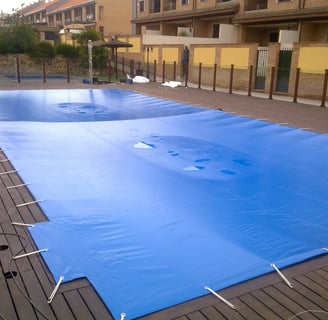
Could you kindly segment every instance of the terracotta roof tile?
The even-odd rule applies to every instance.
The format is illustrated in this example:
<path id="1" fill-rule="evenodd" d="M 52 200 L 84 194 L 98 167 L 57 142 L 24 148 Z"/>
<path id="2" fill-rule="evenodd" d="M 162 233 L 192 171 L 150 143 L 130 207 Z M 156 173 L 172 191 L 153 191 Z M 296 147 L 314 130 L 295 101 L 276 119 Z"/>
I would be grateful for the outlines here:
<path id="1" fill-rule="evenodd" d="M 56 12 L 63 11 L 69 8 L 85 5 L 89 3 L 93 3 L 96 1 L 94 0 L 63 0 L 65 1 L 58 0 L 57 3 L 59 5 L 53 6 L 55 7 L 48 8 L 47 13 L 50 14 L 56 11 Z"/>
<path id="2" fill-rule="evenodd" d="M 52 13 L 59 11 L 63 11 L 69 8 L 85 5 L 85 4 L 95 2 L 95 0 L 53 0 L 46 3 L 45 0 L 40 0 L 38 1 L 33 3 L 19 10 L 19 13 L 24 15 L 28 15 L 46 10 L 47 14 Z"/>
<path id="3" fill-rule="evenodd" d="M 45 0 L 41 0 L 37 2 L 35 2 L 19 10 L 19 13 L 23 15 L 24 15 L 28 14 L 45 10 L 46 6 Z"/>

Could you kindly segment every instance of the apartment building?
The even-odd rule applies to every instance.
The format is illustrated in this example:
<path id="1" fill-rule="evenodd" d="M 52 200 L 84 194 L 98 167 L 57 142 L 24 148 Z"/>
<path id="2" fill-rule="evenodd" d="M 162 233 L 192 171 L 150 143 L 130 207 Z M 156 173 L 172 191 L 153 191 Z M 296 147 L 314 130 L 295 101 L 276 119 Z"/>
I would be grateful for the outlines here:
<path id="1" fill-rule="evenodd" d="M 234 43 L 258 43 L 263 46 L 271 42 L 302 42 L 311 41 L 324 42 L 328 41 L 328 0 L 323 0 L 136 0 L 136 18 L 132 20 L 136 25 L 137 34 L 177 35 L 225 39 L 232 38 Z M 228 27 L 234 26 L 234 32 Z"/>
<path id="2" fill-rule="evenodd" d="M 240 4 L 239 14 L 231 21 L 241 27 L 241 42 L 256 42 L 262 45 L 266 45 L 270 42 L 290 43 L 295 42 L 328 42 L 328 0 L 242 0 Z"/>
<path id="3" fill-rule="evenodd" d="M 118 1 L 112 0 L 54 0 L 50 1 L 44 0 L 40 0 L 19 10 L 19 14 L 25 17 L 26 21 L 34 24 L 39 27 L 43 40 L 54 41 L 57 34 L 61 35 L 61 41 L 69 42 L 72 34 L 83 30 L 94 29 L 98 31 L 105 37 L 110 37 L 118 35 L 129 35 L 134 32 L 132 27 L 131 20 L 133 16 L 133 5 L 131 5 L 131 0 L 122 0 Z"/>
<path id="4" fill-rule="evenodd" d="M 220 24 L 231 24 L 232 20 L 239 10 L 239 0 L 137 0 L 136 7 L 136 17 L 133 21 L 136 25 L 136 30 L 137 34 L 155 34 L 177 36 L 210 37 L 217 38 L 219 35 Z"/>

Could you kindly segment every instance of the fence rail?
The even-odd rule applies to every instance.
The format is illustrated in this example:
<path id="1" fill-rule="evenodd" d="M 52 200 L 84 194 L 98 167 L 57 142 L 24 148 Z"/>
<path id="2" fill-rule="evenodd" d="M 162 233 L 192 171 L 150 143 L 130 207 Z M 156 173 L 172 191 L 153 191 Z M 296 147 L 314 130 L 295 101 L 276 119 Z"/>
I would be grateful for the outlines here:
<path id="1" fill-rule="evenodd" d="M 201 62 L 197 65 L 188 64 L 184 65 L 175 62 L 169 62 L 163 61 L 159 65 L 155 59 L 153 62 L 137 61 L 119 56 L 108 59 L 106 69 L 95 69 L 92 78 L 93 83 L 120 81 L 125 81 L 128 75 L 132 78 L 136 76 L 144 76 L 155 82 L 179 81 L 186 87 L 191 84 L 195 85 L 200 89 L 205 88 L 211 88 L 215 92 L 218 88 L 225 89 L 230 95 L 236 91 L 247 91 L 247 96 L 251 96 L 253 92 L 263 92 L 268 94 L 268 99 L 272 99 L 274 94 L 280 94 L 275 91 L 277 79 L 277 67 L 273 66 L 267 67 L 264 74 L 266 75 L 265 88 L 261 90 L 256 89 L 256 66 L 251 65 L 247 68 L 241 68 L 231 63 L 231 66 L 219 67 L 216 63 L 212 66 L 204 66 Z M 41 79 L 44 83 L 55 78 L 55 79 L 70 82 L 72 75 L 77 75 L 83 78 L 89 79 L 88 69 L 80 67 L 80 61 L 68 59 L 62 59 L 58 62 L 50 59 L 32 60 L 27 61 L 27 58 L 16 57 L 8 62 L 5 71 L 0 65 L 0 73 L 15 80 L 19 83 L 26 80 L 36 80 Z M 294 103 L 298 103 L 298 98 L 305 98 L 303 87 L 308 84 L 308 74 L 302 73 L 300 67 L 290 71 L 290 76 L 293 80 L 289 95 L 291 96 Z M 316 89 L 317 93 L 315 98 L 321 101 L 320 107 L 325 107 L 327 100 L 328 74 L 328 68 L 324 73 L 315 75 L 317 82 Z M 30 76 L 34 74 L 34 78 Z"/>

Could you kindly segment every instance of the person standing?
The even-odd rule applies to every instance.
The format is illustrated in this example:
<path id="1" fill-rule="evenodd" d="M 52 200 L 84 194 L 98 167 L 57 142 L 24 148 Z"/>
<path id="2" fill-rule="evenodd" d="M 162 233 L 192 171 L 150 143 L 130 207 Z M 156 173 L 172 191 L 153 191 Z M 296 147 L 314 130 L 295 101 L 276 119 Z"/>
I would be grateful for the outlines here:
<path id="1" fill-rule="evenodd" d="M 185 46 L 182 56 L 181 62 L 182 64 L 182 77 L 185 78 L 187 69 L 187 67 L 189 60 L 189 50 L 187 46 Z"/>

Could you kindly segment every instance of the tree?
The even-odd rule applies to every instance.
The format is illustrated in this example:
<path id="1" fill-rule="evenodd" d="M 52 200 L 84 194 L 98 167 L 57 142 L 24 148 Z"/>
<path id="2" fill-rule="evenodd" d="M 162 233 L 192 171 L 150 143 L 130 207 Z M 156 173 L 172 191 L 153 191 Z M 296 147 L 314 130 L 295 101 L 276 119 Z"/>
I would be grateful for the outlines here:
<path id="1" fill-rule="evenodd" d="M 54 58 L 55 54 L 55 50 L 52 44 L 46 41 L 41 41 L 43 42 L 39 42 L 30 52 L 30 56 L 34 58 Z"/>
<path id="2" fill-rule="evenodd" d="M 62 55 L 65 58 L 74 58 L 79 56 L 78 48 L 72 45 L 66 44 L 62 43 L 64 44 L 58 44 L 55 49 L 56 49 L 56 54 Z"/>
<path id="3" fill-rule="evenodd" d="M 19 25 L 11 26 L 8 40 L 9 53 L 29 53 L 37 44 L 39 40 L 39 35 L 36 29 L 32 25 L 26 24 L 21 24 Z"/>
<path id="4" fill-rule="evenodd" d="M 8 43 L 8 39 L 7 41 L 8 36 L 8 32 L 7 32 L 6 28 L 0 28 L 0 54 L 6 54 L 9 52 Z"/>
<path id="5" fill-rule="evenodd" d="M 82 32 L 81 33 L 72 35 L 72 39 L 77 41 L 80 46 L 84 46 L 88 44 L 88 40 L 95 41 L 99 40 L 102 38 L 100 33 L 93 29 L 89 29 L 89 30 Z"/>
<path id="6" fill-rule="evenodd" d="M 90 29 L 79 34 L 75 34 L 71 37 L 80 45 L 79 51 L 79 55 L 81 58 L 81 64 L 83 67 L 87 67 L 89 62 L 88 61 L 88 49 L 87 45 L 89 40 L 94 41 L 101 40 L 102 37 L 100 33 L 93 29 Z M 106 48 L 98 47 L 93 47 L 92 51 L 93 65 L 95 68 L 99 68 L 100 70 L 105 69 L 108 58 L 108 51 Z"/>

